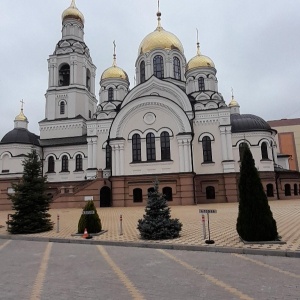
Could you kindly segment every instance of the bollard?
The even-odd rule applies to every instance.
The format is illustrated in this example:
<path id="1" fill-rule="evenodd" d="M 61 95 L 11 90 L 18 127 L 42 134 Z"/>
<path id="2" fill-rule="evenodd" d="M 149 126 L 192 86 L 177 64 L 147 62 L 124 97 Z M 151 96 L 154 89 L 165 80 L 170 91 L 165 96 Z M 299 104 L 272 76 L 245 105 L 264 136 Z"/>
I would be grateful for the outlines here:
<path id="1" fill-rule="evenodd" d="M 57 227 L 56 230 L 57 228 L 56 232 L 59 233 L 59 214 L 57 214 Z"/>
<path id="2" fill-rule="evenodd" d="M 10 227 L 9 223 L 8 223 L 10 220 L 10 216 L 12 216 L 12 214 L 8 214 L 7 217 L 7 232 Z"/>
<path id="3" fill-rule="evenodd" d="M 119 229 L 120 229 L 119 235 L 123 235 L 122 221 L 122 215 L 120 215 L 120 225 Z"/>
<path id="4" fill-rule="evenodd" d="M 203 238 L 205 241 L 206 237 L 206 229 L 205 220 L 205 216 L 206 215 L 202 214 L 202 220 L 203 234 Z"/>

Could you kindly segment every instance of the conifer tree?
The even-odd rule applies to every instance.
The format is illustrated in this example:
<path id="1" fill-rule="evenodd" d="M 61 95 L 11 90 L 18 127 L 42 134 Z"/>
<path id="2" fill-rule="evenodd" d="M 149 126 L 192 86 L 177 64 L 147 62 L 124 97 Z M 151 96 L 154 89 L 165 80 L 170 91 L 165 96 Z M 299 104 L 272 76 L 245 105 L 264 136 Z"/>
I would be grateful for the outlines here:
<path id="1" fill-rule="evenodd" d="M 16 234 L 37 233 L 51 230 L 53 228 L 53 224 L 50 219 L 51 216 L 48 211 L 50 207 L 51 199 L 46 193 L 46 177 L 43 176 L 42 171 L 42 164 L 35 150 L 33 149 L 24 160 L 22 164 L 24 168 L 23 175 L 19 183 L 13 184 L 14 194 L 10 194 L 9 197 L 12 202 L 12 207 L 15 212 L 11 217 L 11 220 L 8 221 L 8 231 L 11 233 Z"/>
<path id="2" fill-rule="evenodd" d="M 138 220 L 138 226 L 137 228 L 140 232 L 141 238 L 146 239 L 153 240 L 166 239 L 170 239 L 178 237 L 182 227 L 182 223 L 180 223 L 178 219 L 171 219 L 170 213 L 170 209 L 167 204 L 165 196 L 158 192 L 159 186 L 157 179 L 154 183 L 154 192 L 149 192 L 148 197 L 147 205 L 145 209 L 145 214 L 143 215 L 143 219 Z"/>
<path id="3" fill-rule="evenodd" d="M 277 239 L 278 237 L 276 222 L 273 217 L 272 213 L 257 170 L 255 167 L 255 163 L 250 150 L 247 146 L 244 149 L 240 170 L 239 191 L 239 209 L 236 228 L 239 235 L 244 241 L 271 241 Z"/>
<path id="4" fill-rule="evenodd" d="M 88 233 L 99 233 L 102 229 L 101 221 L 98 214 L 95 206 L 93 201 L 91 200 L 86 203 L 86 204 L 83 210 L 83 213 L 80 218 L 78 225 L 78 233 L 84 233 L 84 230 L 87 229 Z"/>

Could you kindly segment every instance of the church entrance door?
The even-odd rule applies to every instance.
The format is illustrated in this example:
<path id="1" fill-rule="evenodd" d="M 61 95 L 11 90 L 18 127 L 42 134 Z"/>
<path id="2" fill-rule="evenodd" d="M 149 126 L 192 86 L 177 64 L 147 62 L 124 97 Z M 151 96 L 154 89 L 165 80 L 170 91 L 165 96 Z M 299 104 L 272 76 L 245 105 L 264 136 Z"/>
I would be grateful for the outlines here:
<path id="1" fill-rule="evenodd" d="M 101 188 L 100 193 L 100 207 L 110 207 L 111 205 L 111 191 L 109 187 L 104 186 L 104 187 Z"/>

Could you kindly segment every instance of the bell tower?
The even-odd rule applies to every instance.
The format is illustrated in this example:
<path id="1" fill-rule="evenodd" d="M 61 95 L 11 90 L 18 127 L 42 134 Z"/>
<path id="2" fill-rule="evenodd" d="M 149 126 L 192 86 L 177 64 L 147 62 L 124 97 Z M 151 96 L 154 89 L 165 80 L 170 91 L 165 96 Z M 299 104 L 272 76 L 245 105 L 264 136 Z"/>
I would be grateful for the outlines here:
<path id="1" fill-rule="evenodd" d="M 81 136 L 86 134 L 86 120 L 90 119 L 96 110 L 97 102 L 95 94 L 95 76 L 96 68 L 92 61 L 89 50 L 84 41 L 84 16 L 77 8 L 74 0 L 72 0 L 71 5 L 62 14 L 62 37 L 56 46 L 54 53 L 48 57 L 48 71 L 49 75 L 48 84 L 46 95 L 45 119 L 39 123 L 40 125 L 41 139 L 48 139 L 60 137 Z"/>

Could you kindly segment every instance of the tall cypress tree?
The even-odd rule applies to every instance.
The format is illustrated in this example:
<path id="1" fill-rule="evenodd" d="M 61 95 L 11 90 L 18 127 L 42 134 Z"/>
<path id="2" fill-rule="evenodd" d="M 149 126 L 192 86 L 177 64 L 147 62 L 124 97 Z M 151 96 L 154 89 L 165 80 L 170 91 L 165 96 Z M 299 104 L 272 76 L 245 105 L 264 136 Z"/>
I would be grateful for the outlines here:
<path id="1" fill-rule="evenodd" d="M 167 204 L 165 196 L 158 192 L 159 186 L 157 179 L 154 183 L 154 192 L 149 192 L 148 197 L 147 205 L 145 209 L 145 214 L 143 215 L 143 219 L 138 220 L 138 226 L 137 228 L 140 232 L 141 238 L 150 240 L 169 239 L 178 237 L 182 227 L 182 223 L 180 223 L 178 219 L 171 219 L 170 213 L 170 209 Z"/>
<path id="2" fill-rule="evenodd" d="M 50 207 L 51 199 L 46 193 L 46 177 L 43 176 L 42 171 L 42 164 L 35 150 L 33 149 L 24 160 L 22 164 L 24 168 L 23 175 L 19 183 L 12 185 L 15 193 L 8 195 L 12 202 L 12 206 L 15 213 L 11 215 L 11 220 L 7 222 L 8 224 L 8 232 L 16 234 L 37 233 L 51 230 L 53 228 L 53 224 L 50 219 L 50 215 L 48 211 Z"/>
<path id="3" fill-rule="evenodd" d="M 250 149 L 246 146 L 243 150 L 243 155 L 240 169 L 239 192 L 239 209 L 236 228 L 239 235 L 244 241 L 270 241 L 275 240 L 278 236 L 276 222 L 273 217 L 272 213 L 257 170 L 255 166 L 255 162 L 252 156 Z"/>

